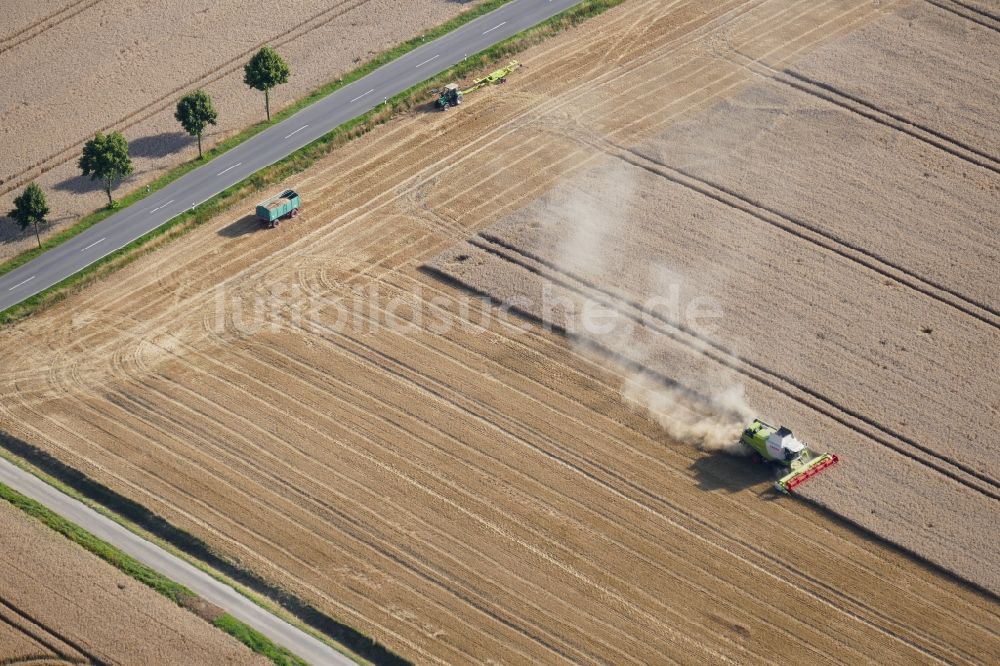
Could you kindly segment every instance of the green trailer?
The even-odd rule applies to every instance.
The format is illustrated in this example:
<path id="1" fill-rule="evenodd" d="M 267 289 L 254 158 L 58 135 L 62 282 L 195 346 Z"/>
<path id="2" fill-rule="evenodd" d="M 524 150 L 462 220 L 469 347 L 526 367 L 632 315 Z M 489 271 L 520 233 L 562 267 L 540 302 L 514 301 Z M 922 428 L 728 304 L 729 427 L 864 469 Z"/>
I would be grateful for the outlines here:
<path id="1" fill-rule="evenodd" d="M 301 207 L 300 195 L 293 190 L 289 189 L 280 194 L 259 203 L 256 207 L 256 214 L 262 223 L 271 228 L 277 227 L 282 219 L 289 219 L 297 216 Z"/>

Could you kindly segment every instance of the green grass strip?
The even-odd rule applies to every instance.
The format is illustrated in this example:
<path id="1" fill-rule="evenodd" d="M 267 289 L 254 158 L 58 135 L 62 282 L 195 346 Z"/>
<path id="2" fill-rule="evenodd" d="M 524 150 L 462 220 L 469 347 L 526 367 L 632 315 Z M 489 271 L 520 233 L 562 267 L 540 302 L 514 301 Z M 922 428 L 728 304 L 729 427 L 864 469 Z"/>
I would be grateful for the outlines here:
<path id="1" fill-rule="evenodd" d="M 43 241 L 42 245 L 25 251 L 0 263 L 0 277 L 32 260 L 46 251 L 63 243 L 113 214 L 149 196 L 192 170 L 225 153 L 273 125 L 282 121 L 339 89 L 369 74 L 380 67 L 453 30 L 505 4 L 511 0 L 489 0 L 420 35 L 400 44 L 368 61 L 340 78 L 326 83 L 272 116 L 272 122 L 263 121 L 253 124 L 205 151 L 204 159 L 195 159 L 172 168 L 149 184 L 130 192 L 116 202 L 114 208 L 104 208 L 88 214 L 69 227 Z"/>
<path id="2" fill-rule="evenodd" d="M 584 0 L 577 5 L 464 60 L 446 71 L 391 98 L 384 104 L 335 128 L 322 137 L 216 195 L 194 209 L 183 213 L 128 245 L 110 254 L 73 275 L 0 313 L 0 325 L 10 324 L 58 302 L 92 282 L 102 278 L 206 221 L 251 194 L 266 188 L 304 170 L 339 146 L 370 131 L 398 113 L 408 111 L 419 104 L 431 102 L 428 89 L 481 70 L 539 43 L 549 37 L 619 4 L 625 0 Z M 168 174 L 160 187 L 186 172 Z M 256 133 L 265 128 L 265 123 L 246 130 Z M 189 170 L 201 164 L 192 162 L 178 168 Z M 100 211 L 97 215 L 109 215 L 113 211 Z M 346 84 L 335 82 L 338 87 Z"/>
<path id="3" fill-rule="evenodd" d="M 129 576 L 153 589 L 182 607 L 187 608 L 198 595 L 186 587 L 173 581 L 127 554 L 52 511 L 40 503 L 0 482 L 0 497 L 57 532 L 104 560 Z M 224 612 L 212 622 L 215 626 L 238 640 L 255 652 L 268 658 L 277 666 L 308 666 L 308 664 L 285 649 L 276 645 L 261 633 Z"/>
<path id="4" fill-rule="evenodd" d="M 309 666 L 306 662 L 297 657 L 287 650 L 275 644 L 269 639 L 227 613 L 223 613 L 212 623 L 218 628 L 236 638 L 249 647 L 255 652 L 265 656 L 278 666 Z"/>

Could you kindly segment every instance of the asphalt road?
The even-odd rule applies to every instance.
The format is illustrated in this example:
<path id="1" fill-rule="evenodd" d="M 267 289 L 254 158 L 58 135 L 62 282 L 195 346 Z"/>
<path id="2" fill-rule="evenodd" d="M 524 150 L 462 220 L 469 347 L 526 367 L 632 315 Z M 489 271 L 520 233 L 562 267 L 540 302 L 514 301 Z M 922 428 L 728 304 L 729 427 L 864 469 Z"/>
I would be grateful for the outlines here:
<path id="1" fill-rule="evenodd" d="M 313 665 L 353 666 L 355 662 L 310 635 L 274 616 L 233 589 L 186 562 L 144 539 L 38 478 L 0 457 L 0 482 L 41 503 L 53 511 L 107 542 L 111 543 L 137 560 L 187 587 L 205 599 L 223 608 L 232 615 Z"/>
<path id="2" fill-rule="evenodd" d="M 259 170 L 281 159 L 345 122 L 364 113 L 393 96 L 441 72 L 465 58 L 574 5 L 581 0 L 514 0 L 417 49 L 343 88 L 191 172 L 145 199 L 113 215 L 70 240 L 0 278 L 0 312 L 61 281 Z M 303 207 L 309 207 L 308 192 L 303 192 Z"/>

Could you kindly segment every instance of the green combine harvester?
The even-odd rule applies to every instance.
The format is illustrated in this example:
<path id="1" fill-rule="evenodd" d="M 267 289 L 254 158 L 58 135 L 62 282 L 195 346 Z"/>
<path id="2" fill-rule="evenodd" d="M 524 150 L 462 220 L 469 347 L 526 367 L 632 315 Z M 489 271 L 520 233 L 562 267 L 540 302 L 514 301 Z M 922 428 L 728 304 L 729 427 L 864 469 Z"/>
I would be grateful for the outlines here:
<path id="1" fill-rule="evenodd" d="M 741 442 L 752 449 L 756 457 L 779 467 L 784 474 L 775 482 L 775 488 L 782 493 L 788 494 L 801 484 L 839 461 L 836 455 L 828 453 L 820 455 L 815 454 L 804 444 L 793 436 L 791 430 L 785 427 L 776 428 L 756 418 L 743 432 Z"/>
<path id="2" fill-rule="evenodd" d="M 463 100 L 464 96 L 482 87 L 494 84 L 504 83 L 508 75 L 521 66 L 520 62 L 512 59 L 508 65 L 491 73 L 484 77 L 474 80 L 472 85 L 463 91 L 456 83 L 447 84 L 444 89 L 439 91 L 439 96 L 435 103 L 435 107 L 441 110 L 446 110 L 451 107 L 460 105 Z"/>

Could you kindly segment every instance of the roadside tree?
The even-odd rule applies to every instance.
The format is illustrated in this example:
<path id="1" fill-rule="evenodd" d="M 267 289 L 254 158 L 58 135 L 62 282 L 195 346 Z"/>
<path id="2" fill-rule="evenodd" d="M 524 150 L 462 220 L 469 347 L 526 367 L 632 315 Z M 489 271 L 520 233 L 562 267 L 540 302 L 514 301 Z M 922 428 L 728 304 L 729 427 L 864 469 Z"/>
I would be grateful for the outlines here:
<path id="1" fill-rule="evenodd" d="M 14 208 L 8 214 L 18 225 L 22 231 L 26 230 L 29 226 L 33 227 L 39 248 L 41 247 L 39 226 L 46 223 L 46 217 L 50 211 L 43 191 L 36 183 L 31 182 L 21 194 L 14 199 Z"/>
<path id="2" fill-rule="evenodd" d="M 175 118 L 190 135 L 196 136 L 198 141 L 199 159 L 203 158 L 202 145 L 202 134 L 207 126 L 216 124 L 217 114 L 210 96 L 201 89 L 183 96 L 178 102 L 175 113 Z"/>
<path id="3" fill-rule="evenodd" d="M 245 66 L 245 83 L 252 88 L 263 91 L 265 95 L 265 108 L 268 121 L 270 121 L 269 100 L 269 92 L 273 87 L 287 82 L 290 71 L 289 66 L 274 49 L 264 46 L 255 54 Z"/>
<path id="4" fill-rule="evenodd" d="M 133 173 L 133 166 L 128 154 L 128 144 L 123 135 L 117 131 L 107 135 L 98 132 L 93 139 L 88 141 L 85 145 L 78 165 L 84 176 L 90 176 L 91 180 L 102 180 L 108 197 L 109 207 L 113 207 L 112 189 L 115 182 Z"/>

